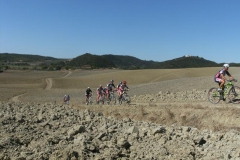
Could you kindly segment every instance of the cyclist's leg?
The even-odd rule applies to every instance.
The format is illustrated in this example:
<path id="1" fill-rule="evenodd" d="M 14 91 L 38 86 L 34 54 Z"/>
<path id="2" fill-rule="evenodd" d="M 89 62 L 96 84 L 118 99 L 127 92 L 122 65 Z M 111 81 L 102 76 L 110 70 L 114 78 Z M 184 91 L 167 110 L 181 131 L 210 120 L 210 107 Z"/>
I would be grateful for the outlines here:
<path id="1" fill-rule="evenodd" d="M 223 79 L 221 79 L 220 82 L 219 88 L 222 89 L 224 84 L 225 84 L 225 80 Z"/>
<path id="2" fill-rule="evenodd" d="M 224 81 L 220 78 L 215 78 L 215 82 L 218 83 L 218 91 L 221 91 L 222 89 L 223 84 L 224 86 Z"/>
<path id="3" fill-rule="evenodd" d="M 99 101 L 100 95 L 100 93 L 97 93 L 97 101 Z"/>
<path id="4" fill-rule="evenodd" d="M 121 99 L 123 94 L 123 91 L 120 91 L 119 99 Z"/>

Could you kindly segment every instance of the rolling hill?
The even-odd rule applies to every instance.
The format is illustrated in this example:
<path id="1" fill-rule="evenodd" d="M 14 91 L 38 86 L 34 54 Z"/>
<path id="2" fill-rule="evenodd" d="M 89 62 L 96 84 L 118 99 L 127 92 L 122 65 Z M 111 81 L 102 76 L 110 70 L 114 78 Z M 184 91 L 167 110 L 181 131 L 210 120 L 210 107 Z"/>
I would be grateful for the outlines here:
<path id="1" fill-rule="evenodd" d="M 196 56 L 184 56 L 170 60 L 161 62 L 153 61 L 142 60 L 138 58 L 132 56 L 124 55 L 113 55 L 109 54 L 105 55 L 95 55 L 88 53 L 83 54 L 74 58 L 70 60 L 56 58 L 52 57 L 36 55 L 19 54 L 13 53 L 0 53 L 0 62 L 6 66 L 8 64 L 5 62 L 25 62 L 29 63 L 33 62 L 41 62 L 41 66 L 40 63 L 34 64 L 39 68 L 44 70 L 48 70 L 71 69 L 81 68 L 86 69 L 108 68 L 131 69 L 167 69 L 188 68 L 211 67 L 217 67 L 222 66 L 222 63 L 218 63 Z M 240 63 L 230 63 L 230 66 L 240 66 Z"/>
<path id="2" fill-rule="evenodd" d="M 97 55 L 93 55 L 89 53 L 86 53 L 71 60 L 68 64 L 69 66 L 73 67 L 75 66 L 80 67 L 85 65 L 89 65 L 93 68 L 96 68 L 96 66 L 102 68 L 110 68 L 114 67 L 122 69 L 160 69 L 181 68 L 188 68 L 209 67 L 215 67 L 220 65 L 215 62 L 211 61 L 210 61 L 203 58 L 197 56 L 193 56 L 187 57 L 185 56 L 171 60 L 166 61 L 162 62 L 150 61 L 142 60 L 135 57 L 125 55 L 103 55 L 101 56 Z"/>

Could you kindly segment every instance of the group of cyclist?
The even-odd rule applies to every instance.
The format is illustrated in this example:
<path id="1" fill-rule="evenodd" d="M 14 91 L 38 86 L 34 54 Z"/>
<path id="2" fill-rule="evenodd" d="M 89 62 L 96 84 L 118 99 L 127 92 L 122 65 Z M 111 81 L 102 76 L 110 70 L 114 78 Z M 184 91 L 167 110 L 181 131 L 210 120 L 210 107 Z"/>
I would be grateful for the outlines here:
<path id="1" fill-rule="evenodd" d="M 105 96 L 108 99 L 110 95 L 110 92 L 113 92 L 115 89 L 118 93 L 118 97 L 120 100 L 124 90 L 127 89 L 129 90 L 128 86 L 126 85 L 127 83 L 126 81 L 120 82 L 116 87 L 114 84 L 114 80 L 110 80 L 110 83 L 106 84 L 108 85 L 104 87 L 101 85 L 100 84 L 96 91 L 97 93 L 97 97 L 96 101 L 98 102 L 99 101 L 101 96 Z M 222 69 L 218 71 L 218 72 L 214 77 L 214 81 L 219 84 L 219 86 L 218 91 L 220 92 L 224 91 L 222 89 L 226 81 L 227 80 L 225 76 L 226 74 L 228 75 L 230 79 L 235 79 L 231 75 L 228 70 L 229 68 L 229 64 L 224 64 Z M 89 96 L 93 95 L 92 94 L 92 90 L 88 87 L 85 94 L 86 96 L 86 103 L 87 103 Z"/>
<path id="2" fill-rule="evenodd" d="M 100 84 L 96 91 L 97 95 L 97 97 L 96 101 L 99 102 L 100 98 L 105 95 L 106 99 L 109 99 L 110 93 L 116 91 L 117 91 L 118 95 L 118 98 L 121 99 L 122 95 L 124 90 L 129 90 L 129 87 L 127 86 L 127 82 L 125 81 L 122 82 L 122 81 L 116 86 L 115 87 L 114 80 L 110 80 L 110 82 L 104 87 L 101 85 Z M 86 105 L 89 97 L 90 96 L 92 96 L 92 91 L 89 86 L 85 92 L 86 98 Z"/>

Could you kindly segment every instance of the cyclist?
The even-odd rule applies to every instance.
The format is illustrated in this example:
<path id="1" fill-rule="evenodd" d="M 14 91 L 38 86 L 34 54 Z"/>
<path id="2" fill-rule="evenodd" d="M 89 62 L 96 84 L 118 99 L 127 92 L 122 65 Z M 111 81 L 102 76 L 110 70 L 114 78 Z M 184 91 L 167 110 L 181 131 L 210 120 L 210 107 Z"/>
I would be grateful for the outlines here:
<path id="1" fill-rule="evenodd" d="M 226 81 L 227 80 L 225 76 L 226 74 L 228 75 L 230 79 L 234 79 L 228 71 L 229 67 L 229 64 L 224 64 L 222 69 L 214 76 L 214 81 L 217 83 L 219 83 L 219 86 L 218 91 L 221 92 L 223 91 L 222 88 L 224 85 Z"/>
<path id="2" fill-rule="evenodd" d="M 114 82 L 114 80 L 110 80 L 110 82 L 111 83 L 107 84 L 108 89 L 107 98 L 109 98 L 110 94 L 110 92 L 112 92 L 114 87 L 115 88 L 116 88 L 113 82 Z"/>
<path id="3" fill-rule="evenodd" d="M 103 93 L 103 89 L 102 85 L 99 85 L 99 88 L 97 88 L 97 103 L 99 101 L 100 97 L 100 95 L 101 97 Z"/>
<path id="4" fill-rule="evenodd" d="M 92 95 L 92 91 L 89 86 L 86 90 L 85 94 L 86 96 L 86 104 L 88 104 L 88 101 L 89 97 L 93 96 Z"/>
<path id="5" fill-rule="evenodd" d="M 119 89 L 119 88 L 122 84 L 122 82 L 121 82 L 117 85 L 117 89 Z"/>
<path id="6" fill-rule="evenodd" d="M 65 95 L 63 99 L 63 100 L 65 104 L 69 104 L 70 98 L 70 96 L 69 95 Z"/>
<path id="7" fill-rule="evenodd" d="M 120 95 L 121 90 L 119 89 L 122 84 L 122 82 L 120 82 L 117 86 L 118 98 Z"/>
<path id="8" fill-rule="evenodd" d="M 103 88 L 103 93 L 104 97 L 106 95 L 107 97 L 109 93 L 108 90 L 108 86 L 107 86 Z"/>
<path id="9" fill-rule="evenodd" d="M 124 81 L 123 80 L 123 84 L 119 87 L 120 92 L 118 93 L 120 93 L 119 96 L 119 101 L 122 97 L 123 91 L 125 90 L 129 90 L 128 86 L 125 84 L 128 82 Z"/>

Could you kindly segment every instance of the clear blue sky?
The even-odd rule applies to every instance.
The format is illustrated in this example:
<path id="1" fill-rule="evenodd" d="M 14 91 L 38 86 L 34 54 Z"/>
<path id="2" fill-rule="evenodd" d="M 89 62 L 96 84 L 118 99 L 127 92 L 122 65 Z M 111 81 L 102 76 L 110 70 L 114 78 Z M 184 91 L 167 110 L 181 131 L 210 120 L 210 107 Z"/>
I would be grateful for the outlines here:
<path id="1" fill-rule="evenodd" d="M 240 0 L 0 0 L 0 53 L 14 53 L 50 56 L 58 58 L 74 58 L 85 53 L 89 53 L 97 55 L 109 54 L 118 55 L 128 55 L 136 57 L 143 60 L 152 60 L 160 62 L 180 57 L 187 54 L 204 58 L 218 63 L 225 62 L 229 63 L 232 62 L 240 63 Z"/>

